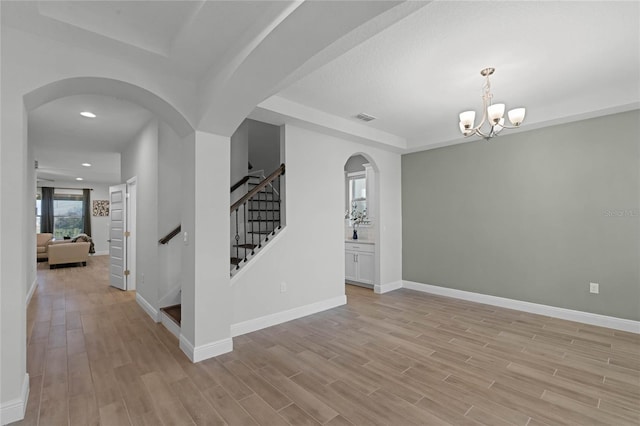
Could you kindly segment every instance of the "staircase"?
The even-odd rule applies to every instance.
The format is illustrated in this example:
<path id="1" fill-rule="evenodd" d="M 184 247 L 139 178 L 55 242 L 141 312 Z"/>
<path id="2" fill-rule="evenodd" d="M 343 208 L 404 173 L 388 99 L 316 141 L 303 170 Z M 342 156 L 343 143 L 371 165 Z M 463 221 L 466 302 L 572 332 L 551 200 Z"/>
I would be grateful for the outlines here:
<path id="1" fill-rule="evenodd" d="M 245 177 L 241 182 L 246 182 L 248 191 L 243 197 L 231 206 L 232 242 L 231 248 L 230 265 L 232 275 L 248 262 L 282 227 L 281 212 L 281 196 L 279 191 L 282 176 L 285 171 L 285 165 L 283 164 L 268 176 L 252 174 Z M 236 183 L 232 189 L 238 187 Z"/>
<path id="2" fill-rule="evenodd" d="M 282 228 L 281 208 L 282 204 L 280 189 L 281 185 L 281 178 L 285 171 L 285 165 L 283 164 L 266 178 L 262 172 L 248 175 L 231 187 L 231 193 L 246 184 L 246 194 L 237 201 L 231 205 L 231 212 L 232 235 L 230 265 L 232 276 L 268 243 Z M 180 334 L 181 312 L 181 305 L 177 304 L 160 308 L 162 324 L 173 334 L 179 338 Z M 159 244 L 166 244 L 181 232 L 181 227 L 179 226 L 159 240 Z"/>

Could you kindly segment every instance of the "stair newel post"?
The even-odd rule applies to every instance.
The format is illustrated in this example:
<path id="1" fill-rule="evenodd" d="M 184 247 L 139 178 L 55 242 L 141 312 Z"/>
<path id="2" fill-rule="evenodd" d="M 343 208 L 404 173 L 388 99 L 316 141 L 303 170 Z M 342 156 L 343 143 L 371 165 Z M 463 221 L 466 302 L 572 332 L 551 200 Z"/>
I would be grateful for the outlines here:
<path id="1" fill-rule="evenodd" d="M 247 260 L 247 244 L 246 246 L 247 240 L 247 203 L 246 201 L 243 205 L 243 219 L 244 233 L 243 238 L 244 258 L 244 262 L 248 261 Z"/>
<path id="2" fill-rule="evenodd" d="M 239 233 L 238 214 L 238 210 L 236 207 L 235 214 L 235 225 L 236 231 L 235 235 L 236 247 L 236 269 L 240 268 L 239 263 L 240 265 L 239 258 L 239 238 L 240 240 Z"/>

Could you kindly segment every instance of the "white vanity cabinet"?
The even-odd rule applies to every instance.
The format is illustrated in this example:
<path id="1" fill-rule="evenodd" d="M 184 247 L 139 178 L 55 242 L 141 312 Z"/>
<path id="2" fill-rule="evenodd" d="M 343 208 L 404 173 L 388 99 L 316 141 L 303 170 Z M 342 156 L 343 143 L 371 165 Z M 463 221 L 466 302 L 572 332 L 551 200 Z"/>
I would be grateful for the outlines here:
<path id="1" fill-rule="evenodd" d="M 345 280 L 354 283 L 366 284 L 372 287 L 374 283 L 375 259 L 375 245 L 370 242 L 363 242 L 347 241 L 345 244 Z"/>

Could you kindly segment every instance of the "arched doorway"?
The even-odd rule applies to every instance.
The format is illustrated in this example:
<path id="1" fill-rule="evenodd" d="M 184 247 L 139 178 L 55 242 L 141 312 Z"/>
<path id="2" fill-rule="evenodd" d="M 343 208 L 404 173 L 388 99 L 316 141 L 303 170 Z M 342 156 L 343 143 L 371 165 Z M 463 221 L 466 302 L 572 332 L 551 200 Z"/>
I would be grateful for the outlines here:
<path id="1" fill-rule="evenodd" d="M 345 240 L 345 283 L 373 289 L 379 282 L 379 250 L 377 246 L 379 239 L 379 188 L 378 169 L 372 158 L 364 153 L 355 153 L 346 160 L 344 167 Z"/>

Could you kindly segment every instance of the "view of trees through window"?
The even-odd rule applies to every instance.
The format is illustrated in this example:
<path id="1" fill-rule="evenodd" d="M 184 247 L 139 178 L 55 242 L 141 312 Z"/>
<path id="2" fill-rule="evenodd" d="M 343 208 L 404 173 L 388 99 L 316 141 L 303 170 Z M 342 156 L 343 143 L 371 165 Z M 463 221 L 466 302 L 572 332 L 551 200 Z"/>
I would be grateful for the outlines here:
<path id="1" fill-rule="evenodd" d="M 55 193 L 54 198 L 54 238 L 59 239 L 66 237 L 73 237 L 83 232 L 83 200 L 81 195 L 61 194 Z M 40 232 L 41 214 L 41 197 L 39 194 L 36 201 L 36 226 L 37 232 Z"/>

